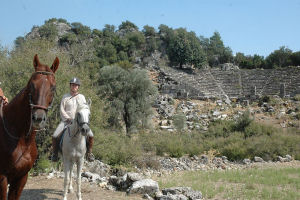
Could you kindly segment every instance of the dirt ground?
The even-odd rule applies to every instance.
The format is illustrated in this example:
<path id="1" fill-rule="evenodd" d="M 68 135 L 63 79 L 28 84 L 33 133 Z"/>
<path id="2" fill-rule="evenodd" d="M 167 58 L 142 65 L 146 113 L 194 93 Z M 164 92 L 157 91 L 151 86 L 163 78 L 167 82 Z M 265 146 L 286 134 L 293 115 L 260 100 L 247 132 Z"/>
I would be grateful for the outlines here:
<path id="1" fill-rule="evenodd" d="M 53 178 L 49 179 L 45 176 L 37 176 L 33 177 L 29 177 L 21 196 L 21 200 L 58 200 L 63 199 L 63 178 Z M 87 200 L 139 200 L 143 199 L 141 195 L 126 195 L 126 192 L 122 192 L 110 191 L 106 189 L 100 187 L 94 184 L 84 182 L 82 185 L 82 199 Z M 76 195 L 74 192 L 68 194 L 68 200 L 76 200 Z M 76 185 L 74 182 L 73 187 L 75 191 Z"/>
<path id="2" fill-rule="evenodd" d="M 29 177 L 26 185 L 23 191 L 21 196 L 21 200 L 56 200 L 63 199 L 63 178 L 57 178 L 57 177 L 49 179 L 45 176 L 35 176 L 33 177 Z M 124 192 L 110 191 L 106 189 L 99 187 L 98 185 L 84 182 L 82 184 L 82 198 L 85 200 L 141 200 L 143 199 L 141 195 L 128 195 Z M 254 163 L 250 166 L 253 168 L 285 168 L 287 167 L 300 168 L 300 161 L 294 160 L 286 163 L 274 162 Z M 68 200 L 76 200 L 76 196 L 74 192 L 68 194 Z M 76 188 L 76 184 L 73 184 L 74 189 Z"/>

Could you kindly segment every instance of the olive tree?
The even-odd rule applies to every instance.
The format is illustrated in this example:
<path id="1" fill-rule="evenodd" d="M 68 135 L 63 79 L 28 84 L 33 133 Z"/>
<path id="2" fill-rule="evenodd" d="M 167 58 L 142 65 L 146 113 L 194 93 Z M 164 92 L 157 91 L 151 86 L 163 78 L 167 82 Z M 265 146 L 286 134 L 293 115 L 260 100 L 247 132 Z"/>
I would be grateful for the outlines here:
<path id="1" fill-rule="evenodd" d="M 148 120 L 151 115 L 152 111 L 152 107 L 151 107 L 154 97 L 157 93 L 157 89 L 149 78 L 146 71 L 137 69 L 129 70 L 124 69 L 118 66 L 106 66 L 100 69 L 100 77 L 98 80 L 98 92 L 101 98 L 107 101 L 105 109 L 109 112 L 108 122 L 110 126 L 121 128 L 122 124 L 125 124 L 126 128 L 126 133 L 128 134 L 135 130 L 139 128 L 146 128 Z"/>

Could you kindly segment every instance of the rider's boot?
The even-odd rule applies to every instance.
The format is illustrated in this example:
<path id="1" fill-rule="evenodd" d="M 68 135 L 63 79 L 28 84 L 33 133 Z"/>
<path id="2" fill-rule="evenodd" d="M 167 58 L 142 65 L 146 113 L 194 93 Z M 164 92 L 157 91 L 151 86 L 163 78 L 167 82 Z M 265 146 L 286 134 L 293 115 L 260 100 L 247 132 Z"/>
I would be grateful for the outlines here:
<path id="1" fill-rule="evenodd" d="M 94 161 L 95 159 L 94 155 L 92 153 L 92 148 L 94 141 L 94 137 L 89 136 L 87 139 L 87 146 L 86 159 L 90 162 Z"/>
<path id="2" fill-rule="evenodd" d="M 51 159 L 53 162 L 57 162 L 59 160 L 58 157 L 58 143 L 57 138 L 52 137 L 52 144 L 53 150 Z"/>

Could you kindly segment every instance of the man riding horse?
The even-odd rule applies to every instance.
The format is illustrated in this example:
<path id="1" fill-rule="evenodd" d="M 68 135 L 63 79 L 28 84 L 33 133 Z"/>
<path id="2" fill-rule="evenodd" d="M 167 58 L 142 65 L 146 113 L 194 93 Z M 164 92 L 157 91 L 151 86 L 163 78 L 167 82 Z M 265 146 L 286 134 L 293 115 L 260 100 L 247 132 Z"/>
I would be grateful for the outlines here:
<path id="1" fill-rule="evenodd" d="M 62 99 L 61 101 L 60 108 L 61 121 L 57 128 L 52 136 L 53 153 L 52 157 L 52 161 L 56 162 L 57 160 L 58 162 L 58 154 L 60 139 L 63 132 L 68 125 L 74 120 L 76 111 L 78 105 L 83 103 L 86 104 L 86 100 L 84 96 L 85 95 L 79 94 L 80 80 L 75 77 L 70 80 L 70 93 L 65 94 Z M 92 153 L 92 148 L 94 140 L 93 134 L 91 130 L 90 130 L 87 135 L 87 150 L 86 157 L 88 161 L 93 161 L 94 157 Z"/>

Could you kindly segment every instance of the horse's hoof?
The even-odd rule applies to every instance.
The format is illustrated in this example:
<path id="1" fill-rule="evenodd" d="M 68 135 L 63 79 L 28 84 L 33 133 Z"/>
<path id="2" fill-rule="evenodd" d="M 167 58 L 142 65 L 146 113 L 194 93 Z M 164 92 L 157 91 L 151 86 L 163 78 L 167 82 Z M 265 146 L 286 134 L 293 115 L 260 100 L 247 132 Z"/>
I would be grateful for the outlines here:
<path id="1" fill-rule="evenodd" d="M 86 160 L 90 162 L 96 161 L 95 160 L 95 156 L 91 153 L 87 153 L 86 156 Z"/>
<path id="2" fill-rule="evenodd" d="M 54 162 L 58 162 L 59 158 L 58 155 L 53 154 L 51 158 L 52 161 Z"/>

